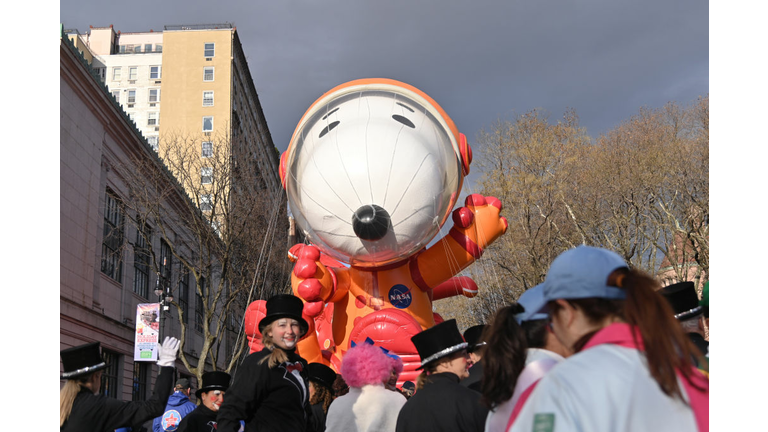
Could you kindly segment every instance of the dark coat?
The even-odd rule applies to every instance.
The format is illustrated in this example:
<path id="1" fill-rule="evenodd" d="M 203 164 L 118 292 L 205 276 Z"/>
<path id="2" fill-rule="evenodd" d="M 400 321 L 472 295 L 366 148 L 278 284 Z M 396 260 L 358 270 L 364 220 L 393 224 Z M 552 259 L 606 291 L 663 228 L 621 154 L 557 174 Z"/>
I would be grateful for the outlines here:
<path id="1" fill-rule="evenodd" d="M 102 394 L 97 395 L 86 389 L 82 390 L 75 398 L 70 417 L 60 429 L 60 432 L 86 432 L 91 431 L 98 432 L 111 431 L 123 427 L 128 427 L 141 424 L 163 414 L 167 402 L 170 394 L 173 389 L 174 367 L 161 367 L 151 398 L 145 401 L 124 402 L 106 396 Z"/>
<path id="2" fill-rule="evenodd" d="M 396 432 L 444 432 L 457 431 L 466 432 L 483 431 L 489 409 L 480 402 L 481 394 L 459 384 L 459 377 L 452 373 L 439 373 L 430 375 L 427 382 L 406 403 L 400 411 L 397 421 Z"/>
<path id="3" fill-rule="evenodd" d="M 194 410 L 185 417 L 182 420 L 176 432 L 217 432 L 217 427 L 216 421 L 217 417 L 217 413 L 205 406 L 201 404 Z"/>
<path id="4" fill-rule="evenodd" d="M 471 366 L 469 371 L 469 375 L 470 376 L 460 381 L 462 385 L 478 392 L 481 392 L 481 383 L 483 375 L 482 363 L 478 362 Z"/>
<path id="5" fill-rule="evenodd" d="M 311 405 L 311 416 L 308 423 L 307 432 L 324 432 L 325 430 L 326 413 L 323 410 L 323 402 Z"/>
<path id="6" fill-rule="evenodd" d="M 307 361 L 294 352 L 287 351 L 289 363 L 302 363 L 301 382 L 282 364 L 270 369 L 267 360 L 260 364 L 260 360 L 272 352 L 266 348 L 259 352 L 249 355 L 238 369 L 230 387 L 226 392 L 223 403 L 218 413 L 218 432 L 236 432 L 240 427 L 239 419 L 245 421 L 247 431 L 294 432 L 305 432 L 310 414 L 308 388 Z"/>

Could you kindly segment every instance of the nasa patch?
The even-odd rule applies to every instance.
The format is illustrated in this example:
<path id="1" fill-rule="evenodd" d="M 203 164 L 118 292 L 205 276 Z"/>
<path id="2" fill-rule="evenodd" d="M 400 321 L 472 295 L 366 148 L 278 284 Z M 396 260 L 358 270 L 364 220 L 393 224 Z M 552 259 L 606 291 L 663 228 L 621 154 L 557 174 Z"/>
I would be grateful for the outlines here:
<path id="1" fill-rule="evenodd" d="M 177 410 L 169 410 L 164 413 L 162 417 L 161 424 L 164 430 L 169 432 L 176 431 L 180 422 L 182 418 L 180 414 Z"/>
<path id="2" fill-rule="evenodd" d="M 401 309 L 405 309 L 411 305 L 412 299 L 411 290 L 406 286 L 401 284 L 397 284 L 392 287 L 389 291 L 388 295 L 390 303 L 395 307 Z"/>

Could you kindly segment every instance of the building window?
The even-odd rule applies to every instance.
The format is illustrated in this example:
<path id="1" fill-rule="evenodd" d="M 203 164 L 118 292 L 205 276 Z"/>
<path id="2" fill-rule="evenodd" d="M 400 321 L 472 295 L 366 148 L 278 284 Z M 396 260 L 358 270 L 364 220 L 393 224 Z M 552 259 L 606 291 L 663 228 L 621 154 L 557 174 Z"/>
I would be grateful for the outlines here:
<path id="1" fill-rule="evenodd" d="M 120 356 L 116 353 L 102 348 L 102 359 L 107 365 L 106 369 L 103 370 L 101 381 L 101 391 L 100 393 L 113 398 L 117 398 L 118 371 L 120 366 L 119 362 Z"/>
<path id="2" fill-rule="evenodd" d="M 203 104 L 201 104 L 205 107 L 214 105 L 214 91 L 204 91 L 203 94 Z"/>
<path id="3" fill-rule="evenodd" d="M 204 67 L 204 77 L 203 81 L 207 82 L 211 82 L 214 81 L 214 67 Z"/>
<path id="4" fill-rule="evenodd" d="M 152 51 L 152 44 L 145 44 L 144 47 L 144 51 L 148 53 Z"/>
<path id="5" fill-rule="evenodd" d="M 202 142 L 202 156 L 203 158 L 207 158 L 212 157 L 213 150 L 212 149 L 212 142 Z"/>
<path id="6" fill-rule="evenodd" d="M 184 268 L 182 275 L 179 282 L 178 302 L 183 315 L 183 321 L 186 325 L 188 322 L 188 318 L 189 310 L 188 306 L 189 288 L 190 275 L 188 269 Z"/>
<path id="7" fill-rule="evenodd" d="M 160 89 L 155 88 L 153 89 L 149 89 L 149 93 L 148 91 L 149 97 L 149 103 L 155 103 L 160 101 Z"/>
<path id="8" fill-rule="evenodd" d="M 161 66 L 151 66 L 150 69 L 150 79 L 161 79 Z"/>
<path id="9" fill-rule="evenodd" d="M 114 67 L 113 70 L 113 80 L 116 81 L 120 81 L 121 79 L 121 67 Z"/>
<path id="10" fill-rule="evenodd" d="M 134 46 L 134 52 L 137 53 L 141 53 L 141 46 L 142 45 L 138 44 Z"/>
<path id="11" fill-rule="evenodd" d="M 138 75 L 138 67 L 130 67 L 129 70 L 129 75 L 128 79 L 131 80 L 136 80 Z"/>
<path id="12" fill-rule="evenodd" d="M 128 90 L 128 97 L 127 102 L 128 104 L 132 104 L 135 103 L 136 97 L 136 90 Z"/>
<path id="13" fill-rule="evenodd" d="M 203 132 L 212 132 L 213 130 L 213 116 L 204 116 L 203 119 Z"/>
<path id="14" fill-rule="evenodd" d="M 204 194 L 200 196 L 200 209 L 203 211 L 211 211 L 212 209 L 212 195 L 208 194 Z"/>
<path id="15" fill-rule="evenodd" d="M 215 43 L 205 43 L 204 46 L 204 57 L 214 57 L 215 49 Z"/>
<path id="16" fill-rule="evenodd" d="M 120 100 L 120 90 L 115 90 L 111 92 L 112 95 L 119 104 Z"/>
<path id="17" fill-rule="evenodd" d="M 158 149 L 158 144 L 159 140 L 158 136 L 149 136 L 151 137 L 147 137 L 147 139 L 148 143 L 153 150 L 157 151 Z"/>
<path id="18" fill-rule="evenodd" d="M 211 167 L 204 167 L 202 168 L 201 169 L 201 184 L 212 184 L 212 180 L 213 168 Z"/>
<path id="19" fill-rule="evenodd" d="M 195 330 L 201 332 L 203 331 L 203 322 L 204 314 L 203 301 L 202 297 L 198 294 L 196 294 L 195 315 Z M 200 277 L 200 292 L 205 292 L 205 278 Z"/>
<path id="20" fill-rule="evenodd" d="M 132 401 L 141 401 L 146 400 L 148 371 L 150 365 L 145 362 L 134 361 L 133 378 Z"/>
<path id="21" fill-rule="evenodd" d="M 168 243 L 163 239 L 161 239 L 160 258 L 160 287 L 165 291 L 169 290 L 172 274 L 172 258 L 171 249 Z"/>
<path id="22" fill-rule="evenodd" d="M 155 52 L 162 52 L 162 44 L 155 44 Z"/>
<path id="23" fill-rule="evenodd" d="M 104 222 L 102 252 L 101 261 L 101 271 L 106 275 L 119 282 L 121 281 L 122 271 L 122 249 L 124 237 L 124 209 L 123 204 L 111 190 L 107 189 L 105 200 Z"/>
<path id="24" fill-rule="evenodd" d="M 149 112 L 148 115 L 147 125 L 150 126 L 155 126 L 159 124 L 159 113 L 155 112 Z"/>
<path id="25" fill-rule="evenodd" d="M 150 248 L 152 232 L 151 228 L 145 222 L 137 231 L 136 242 L 134 246 L 134 292 L 143 298 L 148 299 L 149 291 L 149 279 L 151 256 Z"/>
<path id="26" fill-rule="evenodd" d="M 119 53 L 123 54 L 126 53 L 126 45 L 119 45 Z"/>

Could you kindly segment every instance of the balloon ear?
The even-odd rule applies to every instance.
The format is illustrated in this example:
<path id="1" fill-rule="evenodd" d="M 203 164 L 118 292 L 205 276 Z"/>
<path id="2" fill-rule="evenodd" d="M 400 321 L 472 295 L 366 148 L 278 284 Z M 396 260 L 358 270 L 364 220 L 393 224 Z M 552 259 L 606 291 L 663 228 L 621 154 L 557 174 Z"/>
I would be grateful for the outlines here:
<path id="1" fill-rule="evenodd" d="M 285 189 L 286 187 L 286 172 L 287 156 L 288 150 L 287 150 L 281 154 L 279 169 L 279 174 L 283 188 Z"/>
<path id="2" fill-rule="evenodd" d="M 472 151 L 470 146 L 467 141 L 466 137 L 463 133 L 459 133 L 460 142 L 459 143 L 459 148 L 461 156 L 462 163 L 462 167 L 463 175 L 466 176 L 470 173 L 470 165 L 472 161 Z"/>

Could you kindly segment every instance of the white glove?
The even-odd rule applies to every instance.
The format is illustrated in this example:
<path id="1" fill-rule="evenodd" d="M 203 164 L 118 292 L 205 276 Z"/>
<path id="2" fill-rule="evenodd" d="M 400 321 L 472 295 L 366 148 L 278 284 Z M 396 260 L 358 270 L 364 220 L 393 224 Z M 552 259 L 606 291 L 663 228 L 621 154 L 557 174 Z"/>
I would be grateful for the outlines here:
<path id="1" fill-rule="evenodd" d="M 179 348 L 180 341 L 173 337 L 166 337 L 162 344 L 158 349 L 158 359 L 157 363 L 160 367 L 165 366 L 174 367 L 177 353 Z"/>

